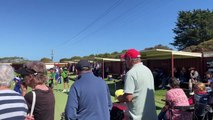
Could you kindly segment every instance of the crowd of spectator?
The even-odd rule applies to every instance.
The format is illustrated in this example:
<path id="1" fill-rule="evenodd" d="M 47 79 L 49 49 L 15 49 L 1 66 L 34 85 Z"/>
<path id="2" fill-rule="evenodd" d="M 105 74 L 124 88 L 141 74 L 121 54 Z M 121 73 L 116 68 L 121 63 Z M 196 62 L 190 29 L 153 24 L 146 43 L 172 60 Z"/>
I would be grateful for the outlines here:
<path id="1" fill-rule="evenodd" d="M 0 96 L 0 102 L 3 107 L 2 112 L 0 115 L 0 119 L 6 118 L 4 119 L 31 120 L 54 120 L 55 100 L 53 90 L 57 89 L 57 85 L 63 83 L 63 92 L 68 92 L 68 98 L 65 113 L 65 118 L 70 120 L 73 119 L 103 119 L 110 120 L 110 112 L 113 106 L 110 96 L 110 90 L 104 81 L 100 76 L 100 64 L 91 64 L 86 60 L 81 60 L 74 66 L 66 66 L 62 67 L 56 66 L 47 70 L 43 62 L 26 62 L 21 69 L 14 71 L 12 67 L 8 65 L 0 65 L 0 94 L 5 94 Z M 184 66 L 180 69 L 174 68 L 174 78 L 170 74 L 166 74 L 164 70 L 160 68 L 156 68 L 151 72 L 141 61 L 139 52 L 134 49 L 129 49 L 125 54 L 123 58 L 128 69 L 122 77 L 124 84 L 124 93 L 116 98 L 120 103 L 125 102 L 128 108 L 128 111 L 126 115 L 128 119 L 133 120 L 153 119 L 164 120 L 170 119 L 175 120 L 180 120 L 184 119 L 189 120 L 207 120 L 212 119 L 213 113 L 212 106 L 213 108 L 213 80 L 212 73 L 209 71 L 205 72 L 205 76 L 201 77 L 195 67 L 186 68 Z M 164 101 L 165 101 L 165 104 L 157 118 L 154 99 L 154 88 L 167 89 Z M 74 83 L 70 89 L 69 84 L 69 76 L 70 72 L 75 73 L 77 76 Z M 7 107 L 11 104 L 4 100 L 10 101 L 14 104 L 21 104 L 20 109 L 15 107 L 11 109 Z M 9 116 L 3 109 L 8 109 L 10 113 L 19 112 L 19 114 L 13 114 L 13 116 Z M 14 91 L 10 90 L 10 85 L 12 80 L 15 82 Z M 4 95 L 13 97 L 18 101 L 13 101 L 12 99 L 4 98 Z M 36 102 L 35 106 L 33 105 L 34 99 L 33 100 L 34 92 L 36 95 Z M 187 88 L 181 88 L 181 84 L 187 84 Z M 27 93 L 27 87 L 31 87 L 32 91 Z M 185 89 L 189 89 L 190 93 L 186 93 Z M 33 108 L 33 112 L 31 115 L 30 113 Z"/>

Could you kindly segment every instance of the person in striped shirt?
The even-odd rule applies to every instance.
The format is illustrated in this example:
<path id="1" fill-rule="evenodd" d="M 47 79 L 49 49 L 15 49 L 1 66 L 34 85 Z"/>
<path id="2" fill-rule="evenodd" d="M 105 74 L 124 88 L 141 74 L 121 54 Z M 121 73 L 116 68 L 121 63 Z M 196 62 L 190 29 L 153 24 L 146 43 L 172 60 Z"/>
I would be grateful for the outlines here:
<path id="1" fill-rule="evenodd" d="M 9 65 L 0 65 L 0 120 L 33 120 L 32 116 L 27 115 L 27 111 L 28 109 L 27 105 L 23 96 L 22 96 L 18 93 L 13 90 L 10 89 L 11 82 L 13 81 L 14 76 L 14 72 L 13 68 Z"/>

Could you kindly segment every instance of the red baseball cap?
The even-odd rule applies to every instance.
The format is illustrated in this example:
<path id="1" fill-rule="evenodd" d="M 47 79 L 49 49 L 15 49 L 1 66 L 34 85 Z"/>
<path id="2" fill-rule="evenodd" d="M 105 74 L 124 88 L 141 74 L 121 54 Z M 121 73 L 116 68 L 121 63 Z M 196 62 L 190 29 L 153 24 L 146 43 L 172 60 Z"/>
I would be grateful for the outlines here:
<path id="1" fill-rule="evenodd" d="M 130 49 L 126 51 L 126 53 L 121 55 L 121 58 L 129 57 L 132 58 L 140 58 L 141 57 L 140 52 L 134 49 Z"/>

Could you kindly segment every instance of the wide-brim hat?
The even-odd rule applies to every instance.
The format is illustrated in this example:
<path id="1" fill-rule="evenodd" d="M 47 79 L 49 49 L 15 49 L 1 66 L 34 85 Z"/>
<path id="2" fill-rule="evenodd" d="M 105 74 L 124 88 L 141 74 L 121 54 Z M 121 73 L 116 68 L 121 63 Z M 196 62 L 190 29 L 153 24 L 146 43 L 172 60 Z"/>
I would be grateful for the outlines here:
<path id="1" fill-rule="evenodd" d="M 47 73 L 46 72 L 46 67 L 44 63 L 38 61 L 34 61 L 32 62 L 28 62 L 23 65 L 24 66 L 19 69 L 15 71 L 17 72 L 17 73 L 23 76 L 26 75 L 32 74 L 37 75 L 38 73 L 43 74 Z"/>

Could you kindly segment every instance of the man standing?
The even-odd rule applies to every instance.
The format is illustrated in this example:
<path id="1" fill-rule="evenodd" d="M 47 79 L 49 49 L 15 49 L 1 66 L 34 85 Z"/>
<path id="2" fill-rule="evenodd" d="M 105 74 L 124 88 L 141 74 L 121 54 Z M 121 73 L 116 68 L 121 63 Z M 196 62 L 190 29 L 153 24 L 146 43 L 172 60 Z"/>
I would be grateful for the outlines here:
<path id="1" fill-rule="evenodd" d="M 61 70 L 61 75 L 63 79 L 64 89 L 62 92 L 69 92 L 69 80 L 67 67 L 64 67 L 62 71 Z"/>
<path id="2" fill-rule="evenodd" d="M 78 77 L 74 84 L 72 86 L 70 90 L 66 107 L 65 112 L 65 116 L 67 120 L 109 120 L 110 118 L 110 114 L 109 112 L 112 106 L 112 104 L 108 87 L 103 79 L 100 78 L 95 76 L 92 71 L 90 63 L 86 60 L 80 60 L 77 64 L 76 66 Z"/>
<path id="3" fill-rule="evenodd" d="M 142 64 L 140 57 L 140 52 L 134 49 L 129 49 L 122 57 L 125 59 L 126 67 L 130 69 L 126 74 L 125 78 L 124 93 L 122 96 L 118 96 L 118 100 L 121 102 L 126 102 L 129 110 L 129 116 L 130 120 L 157 120 L 157 116 L 156 111 L 154 97 L 154 81 L 152 73 L 149 68 L 148 68 Z"/>

